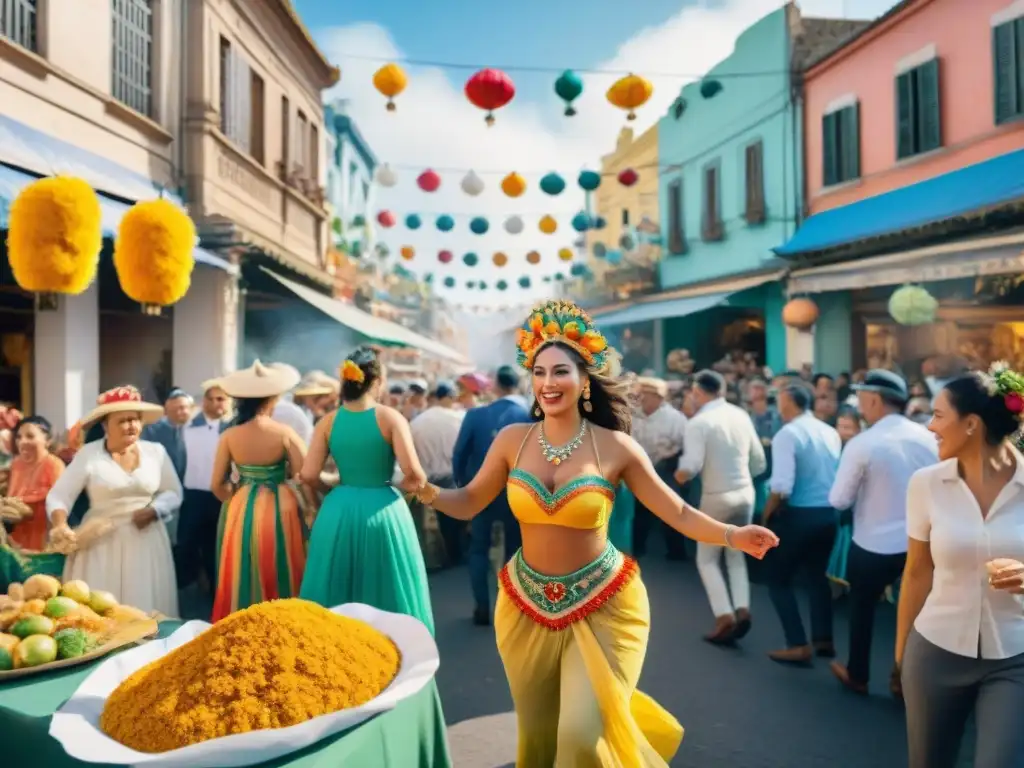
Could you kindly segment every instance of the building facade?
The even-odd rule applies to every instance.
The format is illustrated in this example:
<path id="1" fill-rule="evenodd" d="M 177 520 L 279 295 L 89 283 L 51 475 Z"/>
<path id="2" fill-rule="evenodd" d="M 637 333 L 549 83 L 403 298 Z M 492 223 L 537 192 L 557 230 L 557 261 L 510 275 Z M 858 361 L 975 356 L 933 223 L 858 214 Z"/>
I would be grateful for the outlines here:
<path id="1" fill-rule="evenodd" d="M 905 0 L 838 50 L 814 63 L 804 77 L 807 208 L 811 216 L 792 240 L 777 251 L 792 264 L 790 293 L 809 296 L 819 305 L 820 317 L 806 350 L 816 368 L 834 372 L 855 367 L 898 367 L 915 376 L 930 358 L 959 355 L 982 367 L 997 358 L 1024 362 L 1024 338 L 1015 331 L 1024 317 L 1019 305 L 1024 200 L 1019 183 L 1024 154 L 1024 3 L 1019 0 L 979 0 L 966 6 L 953 0 Z M 899 325 L 889 313 L 888 301 L 902 284 L 921 284 L 940 302 L 935 322 L 915 327 Z"/>

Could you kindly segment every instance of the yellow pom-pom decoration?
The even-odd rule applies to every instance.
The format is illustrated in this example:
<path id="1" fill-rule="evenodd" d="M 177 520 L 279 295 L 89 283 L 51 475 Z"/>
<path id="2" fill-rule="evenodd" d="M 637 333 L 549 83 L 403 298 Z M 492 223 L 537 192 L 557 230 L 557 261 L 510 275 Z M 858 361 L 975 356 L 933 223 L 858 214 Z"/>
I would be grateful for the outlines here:
<path id="1" fill-rule="evenodd" d="M 103 245 L 102 218 L 99 199 L 89 184 L 77 178 L 55 177 L 38 180 L 26 186 L 11 204 L 9 215 L 8 256 L 15 281 L 24 290 L 37 293 L 81 294 L 95 278 Z"/>
<path id="2" fill-rule="evenodd" d="M 196 244 L 196 232 L 193 222 L 183 210 L 169 200 L 160 199 L 136 203 L 125 215 L 120 224 L 114 251 L 114 264 L 122 288 L 128 297 L 144 305 L 167 306 L 179 301 L 188 290 L 194 263 L 193 250 Z"/>

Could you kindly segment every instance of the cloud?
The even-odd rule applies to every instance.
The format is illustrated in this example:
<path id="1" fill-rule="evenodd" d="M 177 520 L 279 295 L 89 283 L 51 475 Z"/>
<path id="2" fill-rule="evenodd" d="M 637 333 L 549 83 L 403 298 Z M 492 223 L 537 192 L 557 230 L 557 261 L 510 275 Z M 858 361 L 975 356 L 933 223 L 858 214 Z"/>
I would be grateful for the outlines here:
<path id="1" fill-rule="evenodd" d="M 372 74 L 384 62 L 355 59 L 351 55 L 401 61 L 403 53 L 385 30 L 371 23 L 319 30 L 317 38 L 328 57 L 342 65 L 342 82 L 325 97 L 348 99 L 348 111 L 380 160 L 395 166 L 400 180 L 395 188 L 378 190 L 377 207 L 395 211 L 399 225 L 378 234 L 395 255 L 402 246 L 413 246 L 417 256 L 405 265 L 419 274 L 434 272 L 436 282 L 448 274 L 456 278 L 460 287 L 448 290 L 438 285 L 438 292 L 456 304 L 489 306 L 527 304 L 553 292 L 553 285 L 541 282 L 541 276 L 569 270 L 556 257 L 557 249 L 571 245 L 577 236 L 568 223 L 585 202 L 574 181 L 583 168 L 599 169 L 601 156 L 613 150 L 617 135 L 626 122 L 623 115 L 604 100 L 604 93 L 619 74 L 584 74 L 585 91 L 577 103 L 578 117 L 562 118 L 562 105 L 551 90 L 553 74 L 535 75 L 549 83 L 542 102 L 517 99 L 497 113 L 497 123 L 488 129 L 480 111 L 467 102 L 461 88 L 471 71 L 406 66 L 410 86 L 397 100 L 397 113 L 385 112 L 383 97 L 372 88 Z M 780 7 L 780 0 L 725 0 L 686 6 L 664 24 L 640 30 L 592 69 L 645 74 L 654 85 L 654 95 L 632 125 L 637 136 L 664 114 L 688 79 L 649 73 L 703 73 L 730 54 L 737 35 L 756 20 Z M 529 181 L 529 192 L 513 201 L 498 189 L 503 174 L 517 169 Z M 570 186 L 554 199 L 537 190 L 537 182 L 548 169 L 563 174 Z M 804 15 L 840 16 L 843 10 L 843 0 L 804 0 Z M 458 186 L 466 169 L 475 169 L 488 186 L 480 197 L 469 197 Z M 441 190 L 426 195 L 414 184 L 419 172 L 428 166 L 442 174 Z M 501 277 L 511 285 L 505 293 L 464 289 L 466 280 L 485 280 L 491 287 Z M 521 213 L 527 225 L 522 235 L 510 236 L 501 227 L 506 216 Z M 882 12 L 892 0 L 854 0 L 862 16 Z M 541 235 L 536 224 L 544 213 L 552 213 L 560 223 L 556 235 Z M 475 236 L 468 231 L 469 216 L 486 216 L 492 225 L 487 235 Z M 432 222 L 442 212 L 456 216 L 456 229 L 450 233 L 438 233 Z M 420 213 L 424 226 L 413 233 L 403 226 L 406 213 Z M 499 270 L 491 264 L 491 255 L 498 250 L 509 255 L 509 265 Z M 481 263 L 474 269 L 463 265 L 460 257 L 469 251 L 478 254 Z M 456 255 L 452 265 L 439 265 L 436 254 L 446 248 Z M 524 258 L 531 249 L 542 253 L 541 265 L 529 265 Z M 534 281 L 530 290 L 519 289 L 516 281 L 526 274 Z M 535 74 L 510 72 L 513 79 L 522 83 Z"/>

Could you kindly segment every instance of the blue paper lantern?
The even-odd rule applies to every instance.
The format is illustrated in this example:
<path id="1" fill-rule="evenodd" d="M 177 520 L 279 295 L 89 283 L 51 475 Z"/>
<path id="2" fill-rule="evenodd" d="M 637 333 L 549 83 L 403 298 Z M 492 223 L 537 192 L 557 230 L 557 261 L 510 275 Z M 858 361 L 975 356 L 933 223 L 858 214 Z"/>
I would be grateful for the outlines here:
<path id="1" fill-rule="evenodd" d="M 508 287 L 508 283 L 504 280 L 499 280 L 496 284 L 496 288 L 500 291 L 505 291 Z"/>
<path id="2" fill-rule="evenodd" d="M 592 246 L 592 252 L 595 258 L 601 259 L 606 257 L 607 252 L 607 248 L 603 243 L 597 242 Z"/>
<path id="3" fill-rule="evenodd" d="M 584 264 L 580 263 L 576 263 L 571 266 L 570 270 L 570 274 L 575 277 L 580 277 L 586 272 L 586 268 Z"/>
<path id="4" fill-rule="evenodd" d="M 595 191 L 600 185 L 601 181 L 601 175 L 593 171 L 588 170 L 581 172 L 578 178 L 578 183 L 581 188 L 586 191 L 589 192 Z"/>
<path id="5" fill-rule="evenodd" d="M 480 217 L 476 217 L 471 220 L 470 225 L 470 229 L 474 234 L 481 235 L 485 234 L 489 228 L 489 224 L 486 218 Z"/>
<path id="6" fill-rule="evenodd" d="M 466 288 L 471 289 L 475 288 L 476 286 L 476 282 L 472 280 L 470 280 L 466 282 Z"/>
<path id="7" fill-rule="evenodd" d="M 571 224 L 575 231 L 583 233 L 590 228 L 592 222 L 589 216 L 585 212 L 581 211 L 573 217 Z"/>
<path id="8" fill-rule="evenodd" d="M 593 222 L 593 228 L 597 230 L 603 229 L 607 226 L 607 222 L 605 218 L 597 215 Z"/>
<path id="9" fill-rule="evenodd" d="M 562 177 L 556 173 L 549 173 L 542 178 L 539 185 L 541 190 L 548 195 L 555 196 L 564 191 L 566 184 Z"/>
<path id="10" fill-rule="evenodd" d="M 615 250 L 606 252 L 606 262 L 612 265 L 617 265 L 621 263 L 622 259 L 622 255 L 621 251 Z"/>
<path id="11" fill-rule="evenodd" d="M 453 218 L 449 215 L 440 215 L 436 221 L 436 228 L 443 232 L 450 232 L 454 227 L 455 223 Z"/>
<path id="12" fill-rule="evenodd" d="M 565 277 L 563 273 L 562 272 L 559 272 L 555 273 L 554 278 L 556 282 L 560 282 L 564 281 Z"/>
<path id="13" fill-rule="evenodd" d="M 405 221 L 406 227 L 411 230 L 416 230 L 420 228 L 422 224 L 422 221 L 419 215 L 413 213 L 406 216 Z"/>
<path id="14" fill-rule="evenodd" d="M 485 281 L 479 281 L 478 284 L 478 288 L 482 290 L 483 290 L 487 289 L 488 285 Z"/>
<path id="15" fill-rule="evenodd" d="M 531 282 L 530 277 L 524 276 L 519 278 L 518 283 L 520 287 L 525 289 L 531 287 Z"/>
<path id="16" fill-rule="evenodd" d="M 455 286 L 456 281 L 454 277 L 449 276 L 444 279 L 444 284 L 447 288 L 451 288 Z"/>
<path id="17" fill-rule="evenodd" d="M 466 266 L 473 267 L 477 265 L 479 260 L 477 254 L 470 252 L 463 255 L 463 261 Z"/>

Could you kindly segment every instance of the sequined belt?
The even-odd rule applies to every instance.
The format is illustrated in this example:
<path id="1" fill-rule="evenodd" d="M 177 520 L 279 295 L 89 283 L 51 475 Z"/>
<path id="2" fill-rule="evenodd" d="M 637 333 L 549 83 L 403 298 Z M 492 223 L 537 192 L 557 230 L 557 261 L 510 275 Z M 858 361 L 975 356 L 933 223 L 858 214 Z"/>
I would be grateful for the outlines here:
<path id="1" fill-rule="evenodd" d="M 595 612 L 624 587 L 638 572 L 636 561 L 620 552 L 609 543 L 602 555 L 586 566 L 568 575 L 554 577 L 540 574 L 528 566 L 520 549 L 500 571 L 500 581 L 504 592 L 523 614 L 550 630 L 561 630 Z"/>

